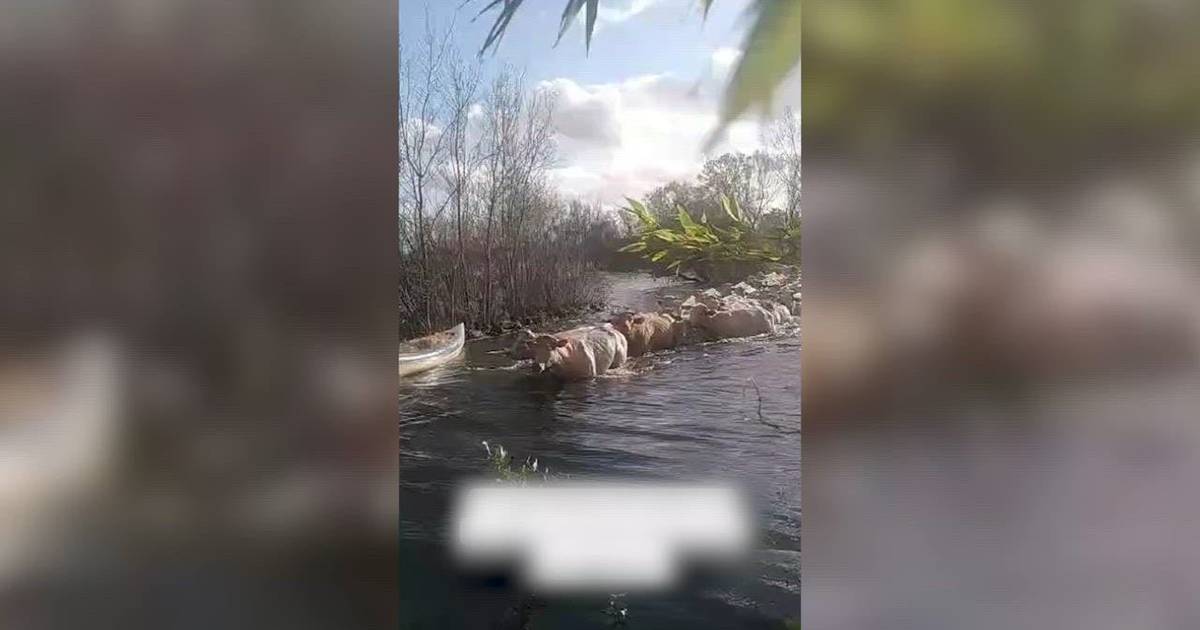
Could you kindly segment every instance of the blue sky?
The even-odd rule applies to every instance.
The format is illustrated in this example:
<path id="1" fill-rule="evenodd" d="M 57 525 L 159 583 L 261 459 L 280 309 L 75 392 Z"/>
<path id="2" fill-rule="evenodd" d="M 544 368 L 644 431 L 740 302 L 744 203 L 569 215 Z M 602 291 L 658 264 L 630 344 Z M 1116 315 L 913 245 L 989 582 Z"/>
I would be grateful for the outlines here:
<path id="1" fill-rule="evenodd" d="M 554 41 L 565 0 L 525 0 L 496 52 L 480 60 L 486 80 L 504 63 L 524 70 L 529 88 L 554 94 L 556 136 L 559 158 L 550 175 L 560 191 L 567 195 L 614 205 L 627 196 L 640 196 L 669 180 L 693 177 L 706 159 L 699 149 L 715 124 L 720 93 L 737 59 L 749 21 L 746 12 L 751 0 L 716 0 L 706 22 L 702 18 L 699 0 L 602 0 L 590 54 L 585 54 L 582 15 L 555 48 Z M 491 12 L 471 21 L 488 0 L 471 0 L 460 9 L 461 0 L 399 0 L 401 45 L 419 43 L 423 36 L 427 10 L 438 31 L 454 23 L 454 37 L 464 56 L 474 61 L 496 14 Z M 759 146 L 759 124 L 755 119 L 736 123 L 714 153 L 732 150 L 751 151 Z"/>
<path id="2" fill-rule="evenodd" d="M 719 0 L 714 3 L 707 20 L 702 20 L 699 0 L 603 0 L 590 54 L 585 54 L 582 24 L 574 24 L 557 47 L 553 45 L 565 0 L 525 0 L 489 66 L 501 61 L 526 68 L 529 77 L 536 80 L 566 77 L 589 83 L 611 82 L 637 75 L 668 72 L 682 76 L 698 77 L 706 71 L 711 53 L 720 47 L 740 47 L 746 21 L 742 17 L 748 0 Z M 483 42 L 496 14 L 494 10 L 471 22 L 479 9 L 487 5 L 487 0 L 471 0 L 460 9 L 461 0 L 399 0 L 401 39 L 421 35 L 426 7 L 438 25 L 448 25 L 454 19 L 458 41 L 465 51 L 475 52 Z"/>

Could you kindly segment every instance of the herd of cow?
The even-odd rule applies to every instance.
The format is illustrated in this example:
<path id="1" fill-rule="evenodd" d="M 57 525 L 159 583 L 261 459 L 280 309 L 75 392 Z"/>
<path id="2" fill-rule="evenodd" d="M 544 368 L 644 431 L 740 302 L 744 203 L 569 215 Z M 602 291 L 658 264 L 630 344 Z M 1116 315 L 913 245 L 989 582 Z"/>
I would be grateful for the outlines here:
<path id="1" fill-rule="evenodd" d="M 531 360 L 535 373 L 548 372 L 563 380 L 570 381 L 591 378 L 623 365 L 628 358 L 691 343 L 772 333 L 779 326 L 793 321 L 788 307 L 773 302 L 734 295 L 722 297 L 698 294 L 685 301 L 677 313 L 622 313 L 601 324 L 593 324 L 551 334 L 535 333 L 527 329 L 520 331 L 509 353 L 518 360 Z"/>

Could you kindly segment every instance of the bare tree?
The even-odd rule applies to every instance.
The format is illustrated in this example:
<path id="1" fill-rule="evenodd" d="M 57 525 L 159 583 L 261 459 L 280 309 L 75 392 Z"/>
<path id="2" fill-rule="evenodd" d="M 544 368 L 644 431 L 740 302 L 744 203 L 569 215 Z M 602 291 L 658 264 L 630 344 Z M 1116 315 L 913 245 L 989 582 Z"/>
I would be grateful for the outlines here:
<path id="1" fill-rule="evenodd" d="M 750 168 L 744 208 L 752 217 L 755 224 L 760 223 L 763 217 L 776 209 L 779 199 L 781 162 L 775 155 L 759 149 L 749 156 Z"/>
<path id="2" fill-rule="evenodd" d="M 473 112 L 479 111 L 476 101 L 480 82 L 479 66 L 467 66 L 456 53 L 448 66 L 445 98 L 448 109 L 448 124 L 445 132 L 448 140 L 448 163 L 443 176 L 443 182 L 454 209 L 454 233 L 458 255 L 456 281 L 448 290 L 457 310 L 465 309 L 471 300 L 467 278 L 470 272 L 467 260 L 467 237 L 471 213 L 472 187 L 482 160 L 477 139 L 471 138 L 470 129 Z"/>
<path id="3" fill-rule="evenodd" d="M 698 181 L 709 199 L 718 199 L 724 195 L 736 201 L 751 225 L 757 225 L 765 215 L 771 212 L 776 196 L 776 160 L 766 152 L 759 151 L 753 154 L 727 153 L 704 163 Z"/>
<path id="4" fill-rule="evenodd" d="M 787 107 L 778 118 L 771 122 L 766 128 L 766 145 L 778 161 L 780 185 L 782 189 L 782 209 L 789 223 L 799 219 L 801 211 L 801 131 L 800 116 L 791 107 Z"/>
<path id="5" fill-rule="evenodd" d="M 479 67 L 464 63 L 447 35 L 435 36 L 428 27 L 415 55 L 401 50 L 400 224 L 401 240 L 400 302 L 402 329 L 416 334 L 463 321 L 480 328 L 495 328 L 506 321 L 528 320 L 590 306 L 599 300 L 600 282 L 593 269 L 596 248 L 584 246 L 589 234 L 604 235 L 599 215 L 576 212 L 554 192 L 547 176 L 556 159 L 552 113 L 553 94 L 527 88 L 521 74 L 504 67 L 484 86 Z"/>
<path id="6" fill-rule="evenodd" d="M 399 108 L 399 143 L 400 205 L 399 224 L 401 249 L 410 248 L 416 255 L 416 262 L 427 272 L 429 259 L 429 226 L 444 210 L 447 198 L 434 210 L 433 178 L 444 157 L 447 139 L 444 127 L 446 104 L 440 93 L 450 42 L 450 29 L 440 36 L 434 33 L 432 24 L 427 15 L 424 42 L 419 54 L 412 57 L 402 44 L 399 51 L 399 64 L 401 76 L 398 104 Z M 427 325 L 432 321 L 432 305 L 426 300 L 422 310 Z M 428 283 L 429 273 L 422 273 L 412 278 Z M 408 294 L 429 296 L 428 286 L 422 291 Z"/>

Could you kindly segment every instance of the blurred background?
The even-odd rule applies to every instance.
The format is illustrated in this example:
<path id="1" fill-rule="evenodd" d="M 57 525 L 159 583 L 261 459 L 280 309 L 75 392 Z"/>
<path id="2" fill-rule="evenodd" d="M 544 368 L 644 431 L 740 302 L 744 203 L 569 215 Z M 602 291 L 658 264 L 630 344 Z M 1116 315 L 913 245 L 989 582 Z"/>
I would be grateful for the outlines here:
<path id="1" fill-rule="evenodd" d="M 904 0 L 861 2 L 812 0 L 804 3 L 804 438 L 804 624 L 810 628 L 1188 628 L 1200 621 L 1194 537 L 1200 511 L 1190 492 L 1200 468 L 1200 431 L 1195 423 L 1200 332 L 1200 161 L 1196 37 L 1200 7 L 1187 1 L 1071 0 L 1033 3 L 992 0 Z"/>
<path id="2" fill-rule="evenodd" d="M 16 1 L 0 10 L 0 315 L 0 626 L 11 628 L 394 627 L 396 623 L 395 214 L 396 9 L 394 3 L 271 2 L 214 3 L 171 0 Z"/>

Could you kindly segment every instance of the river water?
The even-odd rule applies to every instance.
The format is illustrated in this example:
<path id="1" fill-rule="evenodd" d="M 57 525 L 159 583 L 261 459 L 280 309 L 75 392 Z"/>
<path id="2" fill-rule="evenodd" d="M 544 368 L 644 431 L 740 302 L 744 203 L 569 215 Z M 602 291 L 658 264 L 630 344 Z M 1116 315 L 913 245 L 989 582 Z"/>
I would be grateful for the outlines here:
<path id="1" fill-rule="evenodd" d="M 400 394 L 402 628 L 612 628 L 616 617 L 606 611 L 609 598 L 567 601 L 530 596 L 501 581 L 475 583 L 457 577 L 445 555 L 444 536 L 449 498 L 457 481 L 489 473 L 483 441 L 504 446 L 516 461 L 532 457 L 553 473 L 584 479 L 737 480 L 752 494 L 760 527 L 758 548 L 749 567 L 711 582 L 657 597 L 624 597 L 615 608 L 627 608 L 626 628 L 778 628 L 800 613 L 800 344 L 794 331 L 763 338 L 724 341 L 686 347 L 633 360 L 628 368 L 590 382 L 561 385 L 533 376 L 503 356 L 506 339 L 469 342 L 463 361 L 403 382 Z M 690 287 L 642 275 L 608 274 L 612 308 L 655 309 L 657 297 L 667 291 L 682 292 Z"/>

